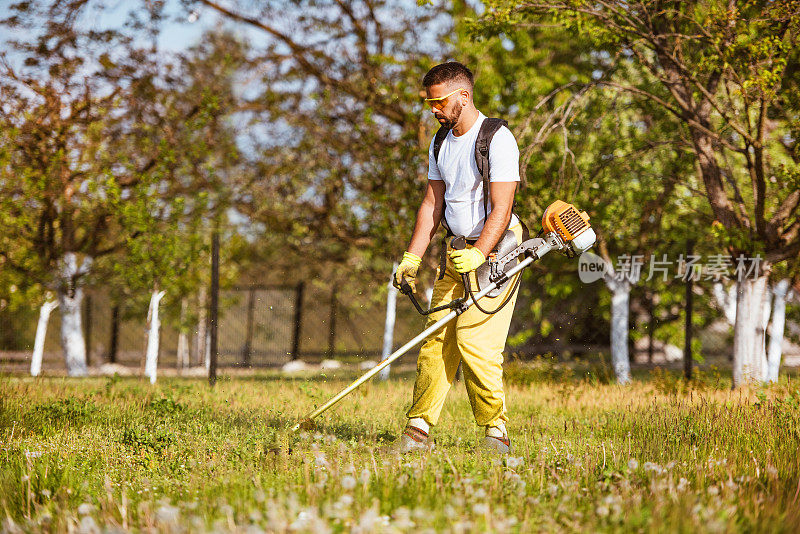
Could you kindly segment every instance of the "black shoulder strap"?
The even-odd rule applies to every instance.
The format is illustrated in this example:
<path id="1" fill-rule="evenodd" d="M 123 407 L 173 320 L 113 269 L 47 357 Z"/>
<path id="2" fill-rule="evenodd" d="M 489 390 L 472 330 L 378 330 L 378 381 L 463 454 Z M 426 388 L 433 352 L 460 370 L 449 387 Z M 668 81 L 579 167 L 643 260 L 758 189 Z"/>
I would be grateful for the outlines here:
<path id="1" fill-rule="evenodd" d="M 441 126 L 435 135 L 433 146 L 434 158 L 438 165 L 438 156 L 440 152 L 443 143 L 450 130 L 450 129 L 444 126 Z"/>
<path id="2" fill-rule="evenodd" d="M 482 177 L 483 187 L 484 211 L 485 221 L 488 217 L 489 189 L 490 172 L 489 155 L 489 149 L 492 138 L 499 129 L 504 126 L 508 127 L 508 123 L 505 120 L 497 118 L 486 118 L 482 124 L 478 134 L 475 146 L 475 158 L 478 170 Z"/>

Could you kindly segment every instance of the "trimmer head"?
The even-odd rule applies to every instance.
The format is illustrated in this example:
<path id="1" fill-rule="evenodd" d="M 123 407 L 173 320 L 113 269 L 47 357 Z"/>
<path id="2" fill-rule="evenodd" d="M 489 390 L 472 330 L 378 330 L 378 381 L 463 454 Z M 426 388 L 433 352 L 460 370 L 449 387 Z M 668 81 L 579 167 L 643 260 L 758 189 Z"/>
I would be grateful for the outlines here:
<path id="1" fill-rule="evenodd" d="M 291 428 L 292 432 L 295 432 L 299 430 L 310 431 L 316 430 L 317 426 L 314 421 L 310 418 L 305 419 Z"/>

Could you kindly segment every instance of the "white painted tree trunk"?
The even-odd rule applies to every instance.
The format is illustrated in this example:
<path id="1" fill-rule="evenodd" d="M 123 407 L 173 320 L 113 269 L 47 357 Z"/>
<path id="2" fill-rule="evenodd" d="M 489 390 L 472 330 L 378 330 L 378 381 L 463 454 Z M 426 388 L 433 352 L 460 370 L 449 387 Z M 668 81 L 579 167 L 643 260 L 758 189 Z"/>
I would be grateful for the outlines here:
<path id="1" fill-rule="evenodd" d="M 612 357 L 612 364 L 618 383 L 627 384 L 631 382 L 628 346 L 629 324 L 629 305 L 631 285 L 624 282 L 618 284 L 612 291 L 611 351 Z"/>
<path id="2" fill-rule="evenodd" d="M 789 279 L 782 279 L 777 282 L 772 289 L 773 298 L 772 318 L 772 322 L 769 333 L 770 339 L 767 355 L 768 369 L 768 381 L 774 383 L 778 381 L 779 371 L 782 353 L 782 347 L 784 339 L 786 302 L 789 291 Z"/>
<path id="3" fill-rule="evenodd" d="M 70 252 L 65 254 L 60 263 L 60 282 L 58 286 L 57 294 L 61 315 L 61 339 L 62 349 L 64 353 L 67 371 L 69 376 L 87 376 L 86 350 L 81 317 L 81 306 L 84 296 L 79 277 L 87 273 L 92 263 L 92 258 L 85 258 L 79 266 L 76 253 Z"/>
<path id="4" fill-rule="evenodd" d="M 733 377 L 734 387 L 755 382 L 765 382 L 767 378 L 767 361 L 764 347 L 765 337 L 764 314 L 763 308 L 767 286 L 767 275 L 763 274 L 754 279 L 749 277 L 737 282 L 737 310 L 734 328 L 733 367 Z"/>
<path id="5" fill-rule="evenodd" d="M 189 346 L 188 335 L 185 329 L 186 316 L 188 312 L 188 301 L 186 297 L 181 298 L 180 327 L 177 348 L 177 364 L 179 369 L 186 369 L 189 365 Z"/>
<path id="6" fill-rule="evenodd" d="M 44 346 L 46 338 L 46 334 L 50 316 L 53 310 L 58 307 L 58 302 L 50 298 L 41 306 L 35 339 L 34 348 L 32 356 L 30 372 L 32 376 L 38 376 L 41 372 Z"/>
<path id="7" fill-rule="evenodd" d="M 388 286 L 387 299 L 387 303 L 381 361 L 386 359 L 392 354 L 394 328 L 396 316 L 396 303 L 398 291 L 394 286 L 392 282 L 393 274 L 391 274 Z M 390 365 L 381 370 L 378 376 L 380 380 L 388 380 L 390 373 Z M 394 273 L 399 265 L 396 262 L 393 267 L 392 273 Z"/>
<path id="8" fill-rule="evenodd" d="M 713 293 L 718 304 L 722 310 L 728 322 L 732 327 L 735 324 L 736 316 L 736 284 L 731 285 L 726 291 L 721 281 L 713 284 Z"/>
<path id="9" fill-rule="evenodd" d="M 159 318 L 159 306 L 161 299 L 165 296 L 165 291 L 154 290 L 151 295 L 148 317 L 149 328 L 146 355 L 145 376 L 149 377 L 152 385 L 156 382 L 157 366 L 157 362 L 159 347 L 160 321 Z"/>
<path id="10" fill-rule="evenodd" d="M 207 349 L 208 345 L 207 309 L 206 303 L 207 295 L 205 286 L 201 286 L 198 296 L 198 320 L 197 329 L 195 334 L 194 353 L 194 361 L 196 365 L 203 365 L 208 361 L 209 353 Z"/>

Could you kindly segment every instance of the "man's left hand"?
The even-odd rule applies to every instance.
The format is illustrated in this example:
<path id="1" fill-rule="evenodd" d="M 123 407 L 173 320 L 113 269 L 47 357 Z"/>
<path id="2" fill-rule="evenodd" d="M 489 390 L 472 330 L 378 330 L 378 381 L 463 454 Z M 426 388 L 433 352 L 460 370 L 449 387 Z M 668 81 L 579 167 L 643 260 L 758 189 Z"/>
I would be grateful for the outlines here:
<path id="1" fill-rule="evenodd" d="M 450 257 L 453 263 L 455 270 L 460 273 L 467 273 L 474 270 L 486 261 L 484 254 L 477 248 L 474 247 L 460 250 L 454 250 L 450 252 Z"/>

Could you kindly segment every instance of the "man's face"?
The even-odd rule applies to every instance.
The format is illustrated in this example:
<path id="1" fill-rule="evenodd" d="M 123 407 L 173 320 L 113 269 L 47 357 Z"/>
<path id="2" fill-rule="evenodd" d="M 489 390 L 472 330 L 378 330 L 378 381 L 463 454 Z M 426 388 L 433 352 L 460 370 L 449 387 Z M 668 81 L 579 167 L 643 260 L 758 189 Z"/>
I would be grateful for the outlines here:
<path id="1" fill-rule="evenodd" d="M 457 124 L 463 109 L 463 100 L 467 90 L 462 85 L 455 83 L 443 83 L 430 86 L 426 88 L 427 99 L 443 99 L 430 102 L 432 112 L 441 125 L 451 129 Z"/>

